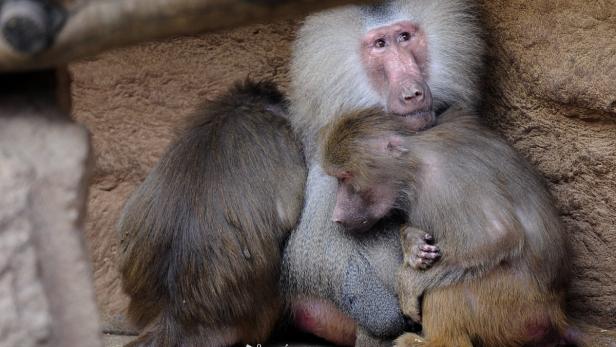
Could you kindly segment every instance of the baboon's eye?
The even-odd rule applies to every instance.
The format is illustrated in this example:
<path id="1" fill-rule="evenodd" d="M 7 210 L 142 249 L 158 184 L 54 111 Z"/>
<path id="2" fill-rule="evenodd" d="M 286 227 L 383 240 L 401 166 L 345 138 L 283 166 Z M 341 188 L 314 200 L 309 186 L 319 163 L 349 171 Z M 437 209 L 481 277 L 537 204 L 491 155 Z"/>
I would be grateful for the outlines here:
<path id="1" fill-rule="evenodd" d="M 377 48 L 381 48 L 385 47 L 386 43 L 386 41 L 384 39 L 380 38 L 381 39 L 377 39 L 374 43 L 374 46 Z"/>
<path id="2" fill-rule="evenodd" d="M 399 42 L 409 41 L 411 38 L 411 34 L 408 32 L 403 32 L 399 35 L 398 39 L 398 43 Z"/>

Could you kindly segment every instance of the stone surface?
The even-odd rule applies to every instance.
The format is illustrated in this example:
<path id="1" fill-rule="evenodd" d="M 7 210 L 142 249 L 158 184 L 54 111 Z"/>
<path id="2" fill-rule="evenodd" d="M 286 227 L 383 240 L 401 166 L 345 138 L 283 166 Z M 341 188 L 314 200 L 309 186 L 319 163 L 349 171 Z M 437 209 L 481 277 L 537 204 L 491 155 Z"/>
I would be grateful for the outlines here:
<path id="1" fill-rule="evenodd" d="M 572 315 L 587 322 L 616 329 L 616 39 L 616 0 L 589 2 L 569 0 L 551 1 L 500 0 L 492 1 L 484 0 L 484 8 L 489 44 L 488 52 L 487 95 L 484 115 L 488 123 L 503 134 L 522 153 L 531 160 L 544 176 L 557 202 L 566 230 L 572 242 L 574 269 L 569 301 Z"/>
<path id="2" fill-rule="evenodd" d="M 87 132 L 82 126 L 72 123 L 66 113 L 57 108 L 56 89 L 46 89 L 45 83 L 56 79 L 38 79 L 20 75 L 13 79 L 2 75 L 1 82 L 10 84 L 12 89 L 0 91 L 0 340 L 0 346 L 48 347 L 55 346 L 96 347 L 101 346 L 99 321 L 95 304 L 90 265 L 83 242 L 83 221 L 85 213 L 89 151 L 89 140 Z M 54 72 L 50 72 L 41 76 L 53 76 Z"/>
<path id="3" fill-rule="evenodd" d="M 502 134 L 524 155 L 531 160 L 546 179 L 556 199 L 567 233 L 571 236 L 575 266 L 570 298 L 571 316 L 610 328 L 616 328 L 616 69 L 615 61 L 616 51 L 616 5 L 613 1 L 549 0 L 483 0 L 482 11 L 489 43 L 485 114 L 486 122 Z M 71 65 L 74 82 L 74 117 L 91 129 L 96 161 L 86 223 L 87 242 L 93 262 L 98 303 L 108 330 L 130 330 L 122 319 L 122 310 L 126 303 L 118 280 L 115 261 L 117 240 L 114 227 L 125 199 L 152 167 L 173 135 L 173 130 L 197 104 L 218 94 L 237 79 L 271 77 L 284 86 L 288 85 L 287 64 L 290 58 L 290 46 L 297 22 L 278 22 L 273 24 L 247 27 L 232 31 L 151 43 L 109 53 Z"/>

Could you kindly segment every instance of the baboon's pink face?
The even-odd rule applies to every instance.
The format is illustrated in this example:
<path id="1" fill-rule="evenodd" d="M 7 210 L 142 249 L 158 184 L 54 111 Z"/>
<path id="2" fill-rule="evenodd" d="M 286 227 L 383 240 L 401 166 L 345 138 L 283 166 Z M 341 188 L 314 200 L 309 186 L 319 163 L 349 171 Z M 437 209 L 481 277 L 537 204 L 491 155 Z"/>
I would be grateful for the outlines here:
<path id="1" fill-rule="evenodd" d="M 426 82 L 427 76 L 427 49 L 426 34 L 420 28 L 409 21 L 402 21 L 396 23 L 371 30 L 362 38 L 362 57 L 371 83 L 382 98 L 387 111 L 404 117 L 410 128 L 420 130 L 431 127 L 436 120 L 432 108 L 432 97 L 430 89 Z"/>
<path id="2" fill-rule="evenodd" d="M 387 215 L 392 209 L 397 195 L 393 186 L 386 184 L 375 184 L 368 188 L 359 191 L 354 187 L 352 174 L 347 171 L 343 173 L 335 176 L 338 180 L 338 188 L 336 194 L 336 203 L 333 212 L 332 221 L 343 226 L 347 230 L 351 232 L 363 232 L 368 230 L 376 223 Z"/>

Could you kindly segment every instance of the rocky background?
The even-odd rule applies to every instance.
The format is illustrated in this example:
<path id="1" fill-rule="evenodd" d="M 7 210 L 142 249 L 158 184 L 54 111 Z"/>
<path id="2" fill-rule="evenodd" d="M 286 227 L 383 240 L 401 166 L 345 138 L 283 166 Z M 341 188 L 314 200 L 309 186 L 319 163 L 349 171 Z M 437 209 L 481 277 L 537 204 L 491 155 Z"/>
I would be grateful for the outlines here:
<path id="1" fill-rule="evenodd" d="M 574 251 L 574 272 L 569 300 L 571 316 L 608 328 L 616 328 L 616 0 L 585 1 L 581 0 L 482 0 L 481 7 L 488 42 L 485 111 L 485 121 L 504 136 L 540 170 L 554 195 Z M 125 199 L 153 166 L 173 136 L 174 129 L 202 100 L 214 97 L 236 80 L 246 78 L 272 78 L 284 87 L 288 85 L 288 66 L 292 41 L 299 21 L 285 21 L 194 37 L 186 37 L 151 43 L 112 52 L 72 65 L 74 117 L 91 131 L 96 162 L 90 191 L 87 220 L 87 242 L 92 260 L 98 303 L 106 330 L 118 332 L 131 330 L 124 321 L 122 312 L 126 304 L 116 269 L 117 240 L 115 225 Z"/>

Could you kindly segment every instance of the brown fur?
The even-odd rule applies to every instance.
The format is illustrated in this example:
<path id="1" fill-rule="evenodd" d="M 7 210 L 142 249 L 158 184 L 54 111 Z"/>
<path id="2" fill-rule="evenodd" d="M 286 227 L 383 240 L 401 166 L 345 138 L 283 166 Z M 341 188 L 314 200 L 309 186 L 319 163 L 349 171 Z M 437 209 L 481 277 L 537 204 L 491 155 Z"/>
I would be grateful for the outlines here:
<path id="1" fill-rule="evenodd" d="M 203 105 L 194 115 L 186 128 L 170 146 L 157 165 L 127 203 L 119 224 L 122 255 L 120 268 L 125 292 L 130 296 L 129 317 L 140 327 L 145 328 L 143 336 L 133 345 L 142 346 L 220 346 L 241 343 L 263 342 L 269 335 L 280 316 L 282 305 L 278 289 L 282 248 L 285 239 L 298 220 L 302 205 L 306 171 L 301 149 L 287 122 L 280 114 L 285 113 L 285 101 L 273 84 L 247 82 L 235 87 L 215 101 Z"/>
<path id="2" fill-rule="evenodd" d="M 567 323 L 562 309 L 564 291 L 569 269 L 566 240 L 549 194 L 531 167 L 502 140 L 478 124 L 475 117 L 459 110 L 450 110 L 440 117 L 439 124 L 431 129 L 416 133 L 406 130 L 402 119 L 376 110 L 352 112 L 326 129 L 322 146 L 323 166 L 326 172 L 335 175 L 340 172 L 351 173 L 351 179 L 341 184 L 352 184 L 357 194 L 365 194 L 379 186 L 387 185 L 399 192 L 398 201 L 390 208 L 402 210 L 413 227 L 404 227 L 401 233 L 405 262 L 399 273 L 398 282 L 403 312 L 416 319 L 420 318 L 419 297 L 424 296 L 421 318 L 425 336 L 425 341 L 410 335 L 397 340 L 398 346 L 450 347 L 455 346 L 487 346 L 502 347 L 558 343 L 565 334 Z M 420 271 L 410 267 L 411 244 L 404 241 L 417 239 L 417 233 L 432 235 L 442 251 L 442 258 L 428 270 Z M 378 201 L 366 201 L 372 205 Z"/>

